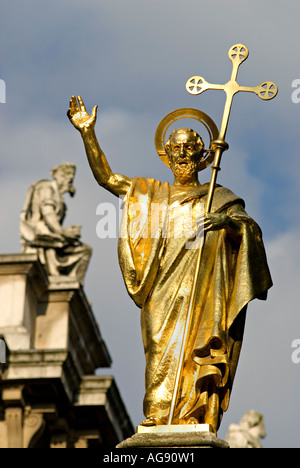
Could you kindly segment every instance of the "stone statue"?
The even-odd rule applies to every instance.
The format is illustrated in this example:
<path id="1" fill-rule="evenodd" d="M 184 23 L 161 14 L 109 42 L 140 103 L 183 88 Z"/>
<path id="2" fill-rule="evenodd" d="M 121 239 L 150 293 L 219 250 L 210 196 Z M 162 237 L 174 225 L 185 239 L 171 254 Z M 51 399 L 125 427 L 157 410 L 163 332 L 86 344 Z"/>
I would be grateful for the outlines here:
<path id="1" fill-rule="evenodd" d="M 48 274 L 53 277 L 66 276 L 78 280 L 82 285 L 91 254 L 91 248 L 80 241 L 80 225 L 69 226 L 64 228 L 62 224 L 66 214 L 66 206 L 63 199 L 63 194 L 68 192 L 73 197 L 75 193 L 73 182 L 76 168 L 74 164 L 68 163 L 62 163 L 52 169 L 51 174 L 54 180 L 40 180 L 33 184 L 29 188 L 20 218 L 20 229 L 22 252 L 26 253 L 33 252 L 38 252 L 40 260 L 45 266 Z"/>
<path id="2" fill-rule="evenodd" d="M 259 439 L 266 437 L 266 432 L 263 419 L 263 415 L 258 412 L 254 410 L 250 410 L 244 415 L 239 424 L 231 424 L 228 429 L 226 440 L 231 448 L 263 448 Z"/>
<path id="3" fill-rule="evenodd" d="M 191 129 L 181 128 L 172 132 L 165 146 L 169 166 L 174 174 L 173 185 L 148 178 L 130 177 L 113 172 L 97 140 L 94 129 L 97 111 L 97 106 L 88 114 L 80 97 L 72 96 L 68 113 L 69 120 L 81 134 L 90 166 L 94 176 L 99 184 L 115 195 L 124 197 L 124 210 L 118 246 L 119 261 L 127 291 L 141 311 L 141 323 L 146 362 L 144 412 L 146 419 L 140 424 L 146 426 L 167 425 L 175 382 L 179 354 L 195 270 L 198 249 L 190 248 L 198 234 L 200 224 L 206 236 L 197 284 L 195 305 L 191 319 L 191 325 L 184 357 L 183 369 L 172 424 L 209 424 L 216 435 L 223 413 L 227 408 L 241 348 L 247 304 L 255 298 L 265 299 L 272 283 L 266 259 L 260 228 L 246 213 L 244 201 L 229 190 L 221 186 L 216 187 L 211 212 L 203 216 L 197 208 L 206 201 L 209 184 L 200 184 L 197 174 L 203 159 L 204 147 L 201 137 Z M 180 234 L 175 226 L 178 220 L 191 227 Z M 190 221 L 201 217 L 201 223 L 194 224 Z M 159 216 L 152 216 L 157 207 Z"/>

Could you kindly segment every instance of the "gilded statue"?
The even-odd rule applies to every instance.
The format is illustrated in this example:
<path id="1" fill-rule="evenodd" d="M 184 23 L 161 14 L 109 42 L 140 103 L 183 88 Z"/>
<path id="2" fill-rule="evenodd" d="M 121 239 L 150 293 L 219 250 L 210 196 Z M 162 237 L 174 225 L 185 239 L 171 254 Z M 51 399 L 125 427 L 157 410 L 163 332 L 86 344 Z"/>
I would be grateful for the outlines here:
<path id="1" fill-rule="evenodd" d="M 22 253 L 37 252 L 40 260 L 45 267 L 48 275 L 55 278 L 66 277 L 78 280 L 80 284 L 84 284 L 84 279 L 91 255 L 92 250 L 90 246 L 81 242 L 81 225 L 75 225 L 63 227 L 63 222 L 66 216 L 67 208 L 63 198 L 64 193 L 68 193 L 73 197 L 75 193 L 75 188 L 73 184 L 76 168 L 75 164 L 63 162 L 50 170 L 53 180 L 43 179 L 32 184 L 28 190 L 20 218 L 20 230 Z"/>
<path id="2" fill-rule="evenodd" d="M 197 276 L 194 302 L 184 354 L 181 373 L 172 420 L 172 425 L 209 424 L 216 435 L 224 411 L 228 408 L 229 400 L 242 344 L 247 305 L 255 298 L 266 299 L 268 290 L 272 284 L 260 228 L 245 210 L 245 202 L 226 187 L 216 185 L 210 213 L 199 209 L 206 203 L 210 184 L 199 182 L 198 173 L 203 167 L 205 150 L 203 141 L 199 134 L 190 128 L 179 128 L 172 131 L 164 146 L 164 161 L 170 168 L 174 176 L 173 184 L 145 177 L 132 177 L 116 173 L 112 170 L 98 142 L 95 132 L 97 105 L 89 115 L 81 98 L 72 96 L 68 113 L 71 122 L 81 135 L 90 167 L 98 184 L 118 197 L 123 197 L 124 210 L 118 243 L 119 261 L 127 291 L 141 312 L 141 327 L 146 360 L 144 410 L 145 419 L 140 425 L 153 426 L 168 424 L 178 366 L 180 352 L 198 256 L 197 241 L 201 240 L 200 231 L 205 234 L 199 270 Z M 160 213 L 155 217 L 152 212 Z"/>

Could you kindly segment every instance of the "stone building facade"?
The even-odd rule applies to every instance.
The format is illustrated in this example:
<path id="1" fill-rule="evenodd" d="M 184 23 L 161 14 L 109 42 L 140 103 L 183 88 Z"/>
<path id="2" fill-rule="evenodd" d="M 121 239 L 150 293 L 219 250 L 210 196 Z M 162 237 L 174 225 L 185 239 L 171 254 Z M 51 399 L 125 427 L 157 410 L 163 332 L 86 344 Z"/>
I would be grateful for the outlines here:
<path id="1" fill-rule="evenodd" d="M 111 359 L 90 305 L 87 299 L 82 284 L 67 277 L 52 278 L 47 275 L 36 254 L 22 254 L 0 255 L 0 338 L 5 357 L 0 364 L 0 448 L 85 448 L 100 447 L 111 448 L 133 434 L 134 430 L 113 376 L 109 375 L 97 375 L 96 370 L 100 368 L 109 368 Z"/>

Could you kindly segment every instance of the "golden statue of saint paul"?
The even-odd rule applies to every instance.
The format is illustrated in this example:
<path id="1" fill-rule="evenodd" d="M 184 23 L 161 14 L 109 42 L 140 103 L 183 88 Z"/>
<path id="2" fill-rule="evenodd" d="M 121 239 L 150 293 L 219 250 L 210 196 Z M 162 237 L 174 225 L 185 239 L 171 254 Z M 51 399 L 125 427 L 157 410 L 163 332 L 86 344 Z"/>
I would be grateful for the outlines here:
<path id="1" fill-rule="evenodd" d="M 149 178 L 130 177 L 113 172 L 97 140 L 94 128 L 96 120 L 97 106 L 88 114 L 81 98 L 72 96 L 68 113 L 69 120 L 81 134 L 90 166 L 97 182 L 116 196 L 124 196 L 124 210 L 118 246 L 119 260 L 127 291 L 141 311 L 141 327 L 146 360 L 145 393 L 143 409 L 146 419 L 141 424 L 145 426 L 166 425 L 168 421 L 178 367 L 179 357 L 193 285 L 199 249 L 190 247 L 196 239 L 200 224 L 205 237 L 195 292 L 194 306 L 192 311 L 172 420 L 172 424 L 209 424 L 216 434 L 223 412 L 227 409 L 242 343 L 247 304 L 255 298 L 265 299 L 272 283 L 268 267 L 260 228 L 246 212 L 244 201 L 226 188 L 216 184 L 210 212 L 203 214 L 199 208 L 205 204 L 210 184 L 201 184 L 198 179 L 198 172 L 203 162 L 204 146 L 201 137 L 191 129 L 181 128 L 173 131 L 165 145 L 165 152 L 168 164 L 174 175 L 173 185 Z M 178 232 L 178 219 L 191 229 L 184 229 L 184 235 Z M 159 223 L 153 215 L 153 206 L 159 207 Z M 198 220 L 195 225 L 191 220 Z"/>

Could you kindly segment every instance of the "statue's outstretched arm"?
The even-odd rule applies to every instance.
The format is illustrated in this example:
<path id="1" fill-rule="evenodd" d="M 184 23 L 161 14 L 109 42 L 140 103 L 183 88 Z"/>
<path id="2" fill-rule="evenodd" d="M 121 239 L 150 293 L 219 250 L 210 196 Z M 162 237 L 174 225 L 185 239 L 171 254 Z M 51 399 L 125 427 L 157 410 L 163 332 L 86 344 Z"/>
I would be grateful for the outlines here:
<path id="1" fill-rule="evenodd" d="M 81 134 L 85 147 L 87 158 L 95 178 L 99 184 L 117 196 L 121 195 L 125 195 L 131 183 L 132 179 L 122 175 L 113 173 L 102 150 L 101 149 L 96 137 L 95 130 L 94 130 L 97 114 L 97 106 L 94 107 L 90 116 L 86 110 L 83 102 L 80 96 L 76 97 L 72 96 L 67 114 L 71 122 L 74 126 Z"/>

